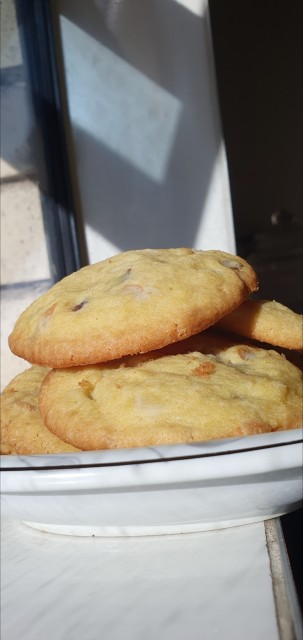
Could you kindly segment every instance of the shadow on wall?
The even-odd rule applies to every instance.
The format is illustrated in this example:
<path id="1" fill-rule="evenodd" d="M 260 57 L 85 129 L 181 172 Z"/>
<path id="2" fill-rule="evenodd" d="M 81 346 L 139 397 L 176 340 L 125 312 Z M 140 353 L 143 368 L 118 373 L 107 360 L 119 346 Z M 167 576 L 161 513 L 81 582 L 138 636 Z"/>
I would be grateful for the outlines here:
<path id="1" fill-rule="evenodd" d="M 120 250 L 148 246 L 158 247 L 202 244 L 198 234 L 203 234 L 203 217 L 206 208 L 216 207 L 208 201 L 220 150 L 221 138 L 207 17 L 190 11 L 176 1 L 136 0 L 121 2 L 85 2 L 64 0 L 58 3 L 69 113 L 82 208 L 86 223 L 91 260 L 100 259 L 100 250 L 109 253 L 116 247 Z M 220 246 L 222 231 L 214 218 L 208 227 Z M 222 183 L 220 196 L 212 187 L 213 198 L 222 198 Z M 195 2 L 202 7 L 204 2 Z M 226 194 L 228 189 L 226 173 Z"/>

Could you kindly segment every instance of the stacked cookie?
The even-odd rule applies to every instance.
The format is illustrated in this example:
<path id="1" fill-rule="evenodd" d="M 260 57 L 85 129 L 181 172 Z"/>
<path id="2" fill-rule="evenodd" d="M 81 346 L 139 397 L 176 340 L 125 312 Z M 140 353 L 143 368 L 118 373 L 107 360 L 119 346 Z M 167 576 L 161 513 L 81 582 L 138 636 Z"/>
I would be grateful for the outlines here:
<path id="1" fill-rule="evenodd" d="M 219 251 L 202 251 L 181 248 L 175 249 L 129 251 L 84 268 L 60 281 L 25 310 L 17 321 L 9 340 L 11 351 L 34 365 L 18 376 L 7 386 L 2 395 L 2 453 L 30 454 L 131 447 L 209 440 L 298 427 L 302 425 L 302 371 L 277 351 L 240 339 L 240 335 L 289 349 L 302 350 L 302 317 L 274 302 L 254 302 L 247 297 L 259 288 L 257 277 L 251 266 L 242 258 Z"/>

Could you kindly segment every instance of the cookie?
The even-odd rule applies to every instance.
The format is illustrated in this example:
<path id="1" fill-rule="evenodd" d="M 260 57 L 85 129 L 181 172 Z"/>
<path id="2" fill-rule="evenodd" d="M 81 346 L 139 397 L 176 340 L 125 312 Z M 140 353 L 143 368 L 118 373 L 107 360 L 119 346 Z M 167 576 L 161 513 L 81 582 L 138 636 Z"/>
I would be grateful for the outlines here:
<path id="1" fill-rule="evenodd" d="M 8 442 L 7 442 L 0 440 L 0 455 L 18 455 L 13 445 Z"/>
<path id="2" fill-rule="evenodd" d="M 40 411 L 50 431 L 83 450 L 98 449 L 139 447 L 200 441 L 241 436 L 300 427 L 302 423 L 302 372 L 275 351 L 252 347 L 245 344 L 210 335 L 207 330 L 198 336 L 155 352 L 121 359 L 107 364 L 51 371 L 43 382 L 39 397 Z"/>
<path id="3" fill-rule="evenodd" d="M 245 301 L 229 315 L 225 316 L 217 323 L 216 327 L 245 337 L 287 349 L 301 351 L 303 350 L 303 316 L 294 312 L 287 307 L 275 301 L 263 300 L 254 300 L 250 299 Z"/>
<path id="4" fill-rule="evenodd" d="M 63 441 L 48 430 L 45 426 L 40 415 L 38 407 L 38 394 L 42 381 L 50 370 L 36 366 L 30 368 L 19 374 L 8 384 L 1 395 L 1 454 L 10 454 L 23 455 L 74 452 L 79 450 Z"/>
<path id="5" fill-rule="evenodd" d="M 129 251 L 81 269 L 62 280 L 29 306 L 18 319 L 9 339 L 9 345 L 13 353 L 32 363 L 57 368 L 61 368 L 105 362 L 130 354 L 146 352 L 186 338 L 206 328 L 237 307 L 258 285 L 256 274 L 247 262 L 241 258 L 219 251 L 201 251 L 184 248 L 177 249 L 141 250 Z"/>

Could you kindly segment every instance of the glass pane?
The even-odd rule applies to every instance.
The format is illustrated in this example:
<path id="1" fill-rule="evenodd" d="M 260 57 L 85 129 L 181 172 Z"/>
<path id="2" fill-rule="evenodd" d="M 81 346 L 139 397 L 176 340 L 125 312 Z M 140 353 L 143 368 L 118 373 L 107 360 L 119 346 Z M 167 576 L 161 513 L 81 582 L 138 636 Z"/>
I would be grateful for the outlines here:
<path id="1" fill-rule="evenodd" d="M 27 363 L 13 355 L 8 348 L 7 339 L 19 314 L 35 298 L 52 284 L 52 280 L 42 213 L 38 180 L 35 148 L 36 128 L 33 110 L 30 100 L 20 45 L 19 34 L 14 4 L 9 0 L 4 0 L 1 4 L 1 182 L 1 369 L 1 389 L 5 386 L 13 376 L 27 367 Z"/>

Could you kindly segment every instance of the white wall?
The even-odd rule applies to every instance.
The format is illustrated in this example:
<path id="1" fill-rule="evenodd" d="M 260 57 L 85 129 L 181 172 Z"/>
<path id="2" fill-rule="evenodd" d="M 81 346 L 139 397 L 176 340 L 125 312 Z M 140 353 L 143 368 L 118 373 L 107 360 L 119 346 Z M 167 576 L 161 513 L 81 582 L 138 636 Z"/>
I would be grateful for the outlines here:
<path id="1" fill-rule="evenodd" d="M 235 251 L 228 177 L 218 107 L 206 0 L 141 0 L 105 1 L 58 0 L 68 102 L 78 182 L 90 263 L 122 250 L 144 247 L 190 246 L 203 249 L 216 248 Z"/>

